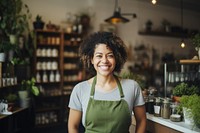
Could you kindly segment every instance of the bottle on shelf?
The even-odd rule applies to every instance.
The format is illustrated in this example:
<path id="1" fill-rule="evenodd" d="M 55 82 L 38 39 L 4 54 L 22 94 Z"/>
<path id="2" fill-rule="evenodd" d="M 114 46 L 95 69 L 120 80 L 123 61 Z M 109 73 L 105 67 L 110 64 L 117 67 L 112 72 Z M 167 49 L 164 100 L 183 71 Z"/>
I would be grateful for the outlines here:
<path id="1" fill-rule="evenodd" d="M 49 80 L 50 82 L 54 82 L 55 80 L 54 72 L 52 70 L 50 73 Z"/>
<path id="2" fill-rule="evenodd" d="M 60 81 L 60 74 L 58 70 L 57 69 L 55 77 L 55 81 L 58 82 Z"/>
<path id="3" fill-rule="evenodd" d="M 48 82 L 48 77 L 46 71 L 43 72 L 43 78 L 42 76 L 43 82 Z"/>
<path id="4" fill-rule="evenodd" d="M 39 72 L 37 72 L 36 77 L 36 82 L 40 83 L 41 81 L 41 76 Z"/>

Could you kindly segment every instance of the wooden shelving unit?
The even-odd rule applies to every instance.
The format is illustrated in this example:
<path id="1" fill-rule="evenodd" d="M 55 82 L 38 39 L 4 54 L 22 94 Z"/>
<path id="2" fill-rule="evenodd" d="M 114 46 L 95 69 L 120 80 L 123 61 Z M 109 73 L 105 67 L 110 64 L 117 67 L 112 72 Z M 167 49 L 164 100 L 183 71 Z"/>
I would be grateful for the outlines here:
<path id="1" fill-rule="evenodd" d="M 35 121 L 36 127 L 46 127 L 50 126 L 54 124 L 58 125 L 62 123 L 62 76 L 61 78 L 62 70 L 62 34 L 61 32 L 44 30 L 37 30 L 36 32 L 35 30 L 36 38 L 36 46 L 33 65 L 34 77 L 35 75 L 37 85 L 38 85 L 41 91 L 41 95 L 35 98 L 36 106 L 36 116 Z"/>
<path id="2" fill-rule="evenodd" d="M 40 97 L 36 97 L 36 127 L 40 128 L 41 127 L 46 127 L 54 125 L 58 125 L 63 124 L 63 122 L 67 120 L 68 116 L 67 104 L 69 101 L 69 97 L 74 86 L 83 79 L 83 71 L 79 64 L 80 59 L 78 53 L 79 46 L 82 40 L 82 35 L 77 33 L 69 33 L 53 31 L 39 30 L 35 31 L 36 35 L 36 43 L 37 41 L 36 47 L 33 65 L 34 74 L 36 78 L 37 84 L 42 90 Z M 51 74 L 54 73 L 54 79 L 56 76 L 56 72 L 59 72 L 60 76 L 60 81 L 56 80 L 52 81 L 51 78 Z M 46 73 L 47 80 L 44 80 L 44 73 Z M 53 51 L 57 51 L 54 56 Z"/>

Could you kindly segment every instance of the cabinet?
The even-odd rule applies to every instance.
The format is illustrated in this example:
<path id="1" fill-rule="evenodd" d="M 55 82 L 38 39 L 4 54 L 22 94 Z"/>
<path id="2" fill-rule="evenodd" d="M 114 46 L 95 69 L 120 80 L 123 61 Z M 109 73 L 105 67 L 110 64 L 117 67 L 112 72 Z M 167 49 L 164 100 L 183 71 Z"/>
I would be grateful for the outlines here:
<path id="1" fill-rule="evenodd" d="M 198 86 L 200 86 L 199 81 L 200 83 L 200 60 L 180 60 L 179 62 L 175 63 L 165 63 L 164 66 L 164 93 L 165 97 L 168 96 L 169 96 L 170 92 L 171 89 L 176 85 L 181 82 L 187 82 L 188 84 L 192 84 Z"/>
<path id="2" fill-rule="evenodd" d="M 35 98 L 36 110 L 36 116 L 35 121 L 36 127 L 40 127 L 52 125 L 59 125 L 62 121 L 62 81 L 61 83 L 62 76 L 61 78 L 62 68 L 62 36 L 61 32 L 57 32 L 47 31 L 38 30 L 35 32 L 36 36 L 36 46 L 34 59 L 33 66 L 34 75 L 36 79 L 36 82 L 40 89 L 41 95 Z"/>

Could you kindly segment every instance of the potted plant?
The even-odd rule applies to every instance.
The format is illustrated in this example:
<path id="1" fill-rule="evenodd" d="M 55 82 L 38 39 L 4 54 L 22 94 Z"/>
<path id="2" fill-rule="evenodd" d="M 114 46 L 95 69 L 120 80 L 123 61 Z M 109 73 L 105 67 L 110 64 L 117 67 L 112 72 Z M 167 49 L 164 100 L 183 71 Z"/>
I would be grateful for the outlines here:
<path id="1" fill-rule="evenodd" d="M 15 48 L 15 46 L 14 46 L 8 41 L 1 39 L 0 42 L 0 62 L 4 62 L 6 58 L 6 54 L 11 50 Z"/>
<path id="2" fill-rule="evenodd" d="M 170 32 L 170 25 L 171 25 L 169 21 L 165 19 L 163 19 L 161 23 L 162 23 L 162 26 L 165 32 Z"/>
<path id="3" fill-rule="evenodd" d="M 145 26 L 146 30 L 147 31 L 151 31 L 152 30 L 152 26 L 153 24 L 151 20 L 147 20 L 145 24 L 146 28 Z"/>
<path id="4" fill-rule="evenodd" d="M 4 98 L 7 100 L 8 104 L 8 111 L 12 111 L 16 103 L 18 98 L 16 94 L 14 93 L 10 93 Z"/>
<path id="5" fill-rule="evenodd" d="M 25 4 L 20 0 L 1 0 L 0 5 L 1 9 L 3 9 L 1 21 L 0 19 L 0 27 L 4 35 L 5 34 L 10 37 L 10 41 L 12 44 L 16 44 L 17 40 L 17 36 L 18 36 L 24 32 L 24 31 L 29 30 L 28 19 L 31 17 L 28 6 Z"/>
<path id="6" fill-rule="evenodd" d="M 33 25 L 34 29 L 43 29 L 44 28 L 44 24 L 45 24 L 42 19 L 42 17 L 43 16 L 37 15 L 34 22 L 33 21 Z"/>
<path id="7" fill-rule="evenodd" d="M 188 95 L 199 94 L 199 90 L 197 86 L 191 85 L 190 87 L 187 83 L 181 82 L 183 83 L 178 84 L 173 88 L 172 93 L 174 101 L 179 102 L 180 102 L 180 98 L 184 95 Z"/>
<path id="8" fill-rule="evenodd" d="M 0 44 L 0 62 L 5 62 L 5 60 L 6 56 L 4 47 L 5 45 L 2 41 Z"/>
<path id="9" fill-rule="evenodd" d="M 29 106 L 30 101 L 32 96 L 38 96 L 39 94 L 39 89 L 35 84 L 36 81 L 35 78 L 31 78 L 30 80 L 23 80 L 21 83 L 20 90 L 18 92 L 20 100 L 20 105 L 21 107 L 25 107 Z"/>
<path id="10" fill-rule="evenodd" d="M 198 33 L 194 35 L 191 39 L 192 43 L 194 46 L 196 51 L 198 51 L 198 57 L 200 60 L 200 33 Z"/>
<path id="11" fill-rule="evenodd" d="M 188 96 L 185 96 L 187 95 L 181 97 L 180 101 L 180 105 L 179 107 L 183 109 L 184 119 L 186 123 L 190 124 L 194 123 L 193 124 L 200 128 L 200 103 L 199 105 L 200 101 L 200 96 L 196 94 Z"/>

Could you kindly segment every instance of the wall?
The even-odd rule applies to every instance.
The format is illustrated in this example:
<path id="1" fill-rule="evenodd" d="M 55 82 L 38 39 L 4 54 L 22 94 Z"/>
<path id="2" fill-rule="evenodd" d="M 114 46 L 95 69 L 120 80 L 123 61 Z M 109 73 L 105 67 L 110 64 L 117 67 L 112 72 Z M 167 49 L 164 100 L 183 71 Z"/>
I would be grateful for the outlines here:
<path id="1" fill-rule="evenodd" d="M 156 48 L 161 58 L 165 52 L 174 52 L 175 56 L 192 58 L 191 53 L 196 52 L 190 47 L 188 39 L 185 44 L 188 44 L 185 49 L 180 48 L 180 38 L 157 37 L 153 37 L 145 36 L 138 35 L 138 31 L 144 29 L 144 23 L 150 18 L 153 22 L 153 29 L 158 28 L 161 24 L 162 19 L 168 19 L 171 23 L 176 25 L 180 25 L 181 21 L 180 20 L 180 9 L 176 9 L 171 7 L 157 5 L 153 5 L 150 3 L 133 0 L 119 0 L 119 5 L 121 8 L 121 12 L 126 13 L 136 13 L 138 18 L 134 19 L 130 16 L 126 16 L 131 22 L 124 24 L 117 24 L 117 32 L 125 42 L 127 45 L 131 45 L 133 49 L 133 47 L 138 45 L 143 44 L 151 48 L 153 47 Z M 92 19 L 92 31 L 98 31 L 100 27 L 100 24 L 104 23 L 104 19 L 108 18 L 113 14 L 114 6 L 114 0 L 22 0 L 27 4 L 28 4 L 32 13 L 34 19 L 37 14 L 41 14 L 46 23 L 49 21 L 56 24 L 64 24 L 61 22 L 66 21 L 67 17 L 67 13 L 71 12 L 72 14 L 79 13 L 84 10 L 89 10 L 91 14 L 96 14 Z M 195 12 L 184 10 L 184 27 L 191 29 L 196 29 L 200 30 L 200 25 L 199 27 L 200 19 L 200 14 L 197 12 Z"/>

